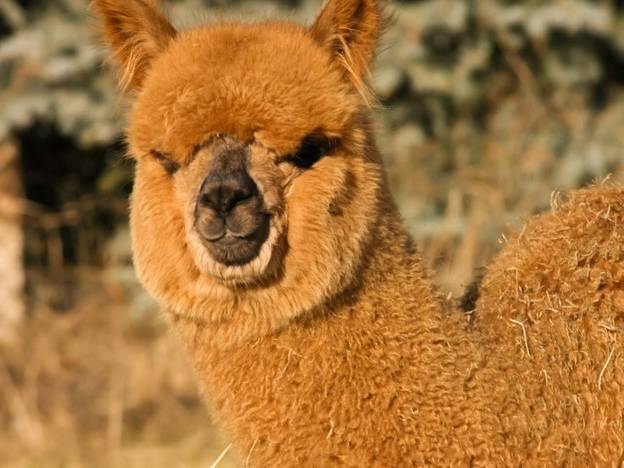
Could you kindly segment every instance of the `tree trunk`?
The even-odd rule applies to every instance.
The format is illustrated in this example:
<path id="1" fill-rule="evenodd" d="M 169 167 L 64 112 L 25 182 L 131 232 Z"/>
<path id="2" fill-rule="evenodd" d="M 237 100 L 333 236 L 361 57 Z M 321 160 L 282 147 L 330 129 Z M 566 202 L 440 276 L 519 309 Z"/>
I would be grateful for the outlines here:
<path id="1" fill-rule="evenodd" d="M 22 257 L 23 241 L 21 206 L 20 200 L 23 194 L 19 167 L 17 143 L 11 138 L 0 142 L 0 344 L 9 343 L 15 339 L 17 330 L 23 319 L 24 313 L 24 300 L 23 296 L 24 272 Z"/>

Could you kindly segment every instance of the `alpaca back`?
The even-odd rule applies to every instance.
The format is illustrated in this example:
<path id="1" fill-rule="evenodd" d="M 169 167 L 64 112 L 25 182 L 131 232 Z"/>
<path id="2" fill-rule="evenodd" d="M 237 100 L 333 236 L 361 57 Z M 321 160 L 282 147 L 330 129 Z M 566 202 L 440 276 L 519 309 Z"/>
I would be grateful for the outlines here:
<path id="1" fill-rule="evenodd" d="M 624 189 L 604 185 L 573 192 L 564 203 L 556 203 L 552 212 L 530 220 L 518 235 L 509 241 L 505 249 L 488 268 L 475 313 L 474 332 L 483 336 L 491 367 L 501 369 L 501 378 L 494 383 L 483 380 L 482 388 L 489 387 L 501 410 L 500 420 L 504 431 L 510 434 L 508 445 L 522 450 L 522 459 L 539 463 L 568 464 L 614 462 L 624 455 Z"/>

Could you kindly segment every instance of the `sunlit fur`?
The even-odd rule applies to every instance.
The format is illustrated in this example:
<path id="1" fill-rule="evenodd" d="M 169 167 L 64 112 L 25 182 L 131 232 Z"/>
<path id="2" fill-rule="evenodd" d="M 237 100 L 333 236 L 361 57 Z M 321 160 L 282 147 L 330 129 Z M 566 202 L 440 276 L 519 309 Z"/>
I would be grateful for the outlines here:
<path id="1" fill-rule="evenodd" d="M 623 257 L 624 225 L 623 190 L 600 186 L 577 194 L 554 213 L 532 220 L 490 268 L 472 321 L 440 299 L 392 201 L 373 136 L 370 113 L 369 68 L 384 20 L 382 3 L 371 0 L 330 0 L 311 28 L 284 22 L 212 24 L 176 34 L 153 3 L 145 0 L 98 0 L 94 2 L 126 89 L 133 101 L 128 128 L 129 153 L 136 159 L 136 177 L 130 210 L 135 264 L 144 286 L 159 300 L 190 353 L 213 413 L 241 458 L 254 466 L 407 466 L 420 465 L 543 466 L 616 465 L 624 459 Z M 270 235 L 257 258 L 243 266 L 227 267 L 212 260 L 193 231 L 192 211 L 200 185 L 221 137 L 250 145 L 248 168 L 272 217 Z M 282 158 L 294 151 L 305 136 L 319 130 L 340 143 L 309 169 L 299 169 Z M 156 149 L 181 167 L 171 175 L 152 154 Z"/>

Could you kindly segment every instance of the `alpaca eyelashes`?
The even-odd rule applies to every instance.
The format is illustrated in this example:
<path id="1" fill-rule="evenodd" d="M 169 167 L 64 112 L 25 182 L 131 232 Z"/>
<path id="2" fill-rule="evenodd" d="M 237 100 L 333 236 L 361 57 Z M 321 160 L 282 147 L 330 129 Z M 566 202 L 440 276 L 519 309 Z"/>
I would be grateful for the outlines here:
<path id="1" fill-rule="evenodd" d="M 311 133 L 304 138 L 297 149 L 294 153 L 283 157 L 280 162 L 288 162 L 302 169 L 309 169 L 323 157 L 327 155 L 332 149 L 336 147 L 338 143 L 338 139 L 333 138 L 329 138 L 324 135 L 317 133 Z"/>
<path id="2" fill-rule="evenodd" d="M 330 138 L 318 132 L 313 132 L 304 138 L 295 152 L 279 159 L 279 163 L 283 162 L 287 162 L 301 169 L 309 169 L 317 162 L 333 150 L 339 143 L 338 138 Z M 172 160 L 170 156 L 158 150 L 152 149 L 149 154 L 158 161 L 165 171 L 170 175 L 174 175 L 180 168 L 180 164 Z"/>
<path id="3" fill-rule="evenodd" d="M 150 153 L 161 165 L 166 172 L 170 175 L 174 174 L 180 169 L 180 165 L 171 159 L 161 152 L 156 150 L 151 150 Z"/>

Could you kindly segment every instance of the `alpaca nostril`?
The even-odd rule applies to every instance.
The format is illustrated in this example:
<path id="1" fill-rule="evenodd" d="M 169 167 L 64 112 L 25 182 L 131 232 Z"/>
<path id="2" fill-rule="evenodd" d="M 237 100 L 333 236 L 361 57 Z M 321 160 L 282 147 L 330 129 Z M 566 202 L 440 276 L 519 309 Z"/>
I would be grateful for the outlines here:
<path id="1" fill-rule="evenodd" d="M 249 199 L 253 196 L 253 192 L 246 190 L 235 190 L 225 195 L 222 200 L 222 207 L 225 211 L 229 212 L 237 205 Z"/>
<path id="2" fill-rule="evenodd" d="M 200 206 L 209 208 L 221 214 L 226 214 L 239 204 L 252 198 L 258 193 L 256 184 L 254 182 L 245 171 L 242 170 L 231 173 L 224 177 L 209 175 L 204 182 L 200 191 L 198 201 Z"/>

